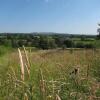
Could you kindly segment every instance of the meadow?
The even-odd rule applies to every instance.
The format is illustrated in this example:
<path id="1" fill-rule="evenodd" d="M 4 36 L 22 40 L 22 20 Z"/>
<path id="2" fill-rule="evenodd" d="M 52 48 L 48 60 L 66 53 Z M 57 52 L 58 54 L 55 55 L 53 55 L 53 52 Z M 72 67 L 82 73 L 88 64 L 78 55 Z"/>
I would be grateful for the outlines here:
<path id="1" fill-rule="evenodd" d="M 66 50 L 59 49 L 45 50 L 41 50 L 29 48 L 21 47 L 23 48 L 13 49 L 7 49 L 2 55 L 2 53 L 5 49 L 1 50 L 2 57 L 1 55 L 0 57 L 0 100 L 100 100 L 100 49 L 64 49 Z M 77 70 L 75 73 L 75 69 Z"/>

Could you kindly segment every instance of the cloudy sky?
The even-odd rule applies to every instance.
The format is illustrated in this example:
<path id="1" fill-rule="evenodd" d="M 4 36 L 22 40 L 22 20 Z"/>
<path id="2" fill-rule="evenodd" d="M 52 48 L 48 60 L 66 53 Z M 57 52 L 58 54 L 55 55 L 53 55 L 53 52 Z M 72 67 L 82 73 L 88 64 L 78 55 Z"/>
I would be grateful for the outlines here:
<path id="1" fill-rule="evenodd" d="M 0 0 L 0 32 L 59 32 L 64 33 L 81 34 L 97 34 L 97 23 L 100 22 L 100 0 Z"/>

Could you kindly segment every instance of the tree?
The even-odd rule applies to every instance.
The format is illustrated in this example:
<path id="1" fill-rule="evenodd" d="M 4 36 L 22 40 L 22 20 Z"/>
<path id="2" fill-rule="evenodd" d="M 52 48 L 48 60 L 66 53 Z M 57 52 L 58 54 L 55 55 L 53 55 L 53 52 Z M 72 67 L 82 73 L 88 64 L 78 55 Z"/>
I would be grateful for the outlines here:
<path id="1" fill-rule="evenodd" d="M 39 47 L 40 48 L 45 49 L 49 49 L 56 48 L 55 40 L 51 37 L 49 36 L 40 36 Z"/>
<path id="2" fill-rule="evenodd" d="M 69 47 L 74 47 L 74 42 L 70 39 L 68 39 L 64 41 L 64 44 L 67 46 L 65 47 L 71 48 Z"/>

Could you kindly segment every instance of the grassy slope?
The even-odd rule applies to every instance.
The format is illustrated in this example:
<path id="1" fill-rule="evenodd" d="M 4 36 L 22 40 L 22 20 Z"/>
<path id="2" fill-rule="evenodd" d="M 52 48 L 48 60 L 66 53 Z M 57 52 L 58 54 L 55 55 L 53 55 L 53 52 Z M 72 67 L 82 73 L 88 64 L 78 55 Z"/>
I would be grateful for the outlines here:
<path id="1" fill-rule="evenodd" d="M 26 76 L 25 83 L 27 86 L 26 88 L 25 86 L 23 92 L 21 92 L 23 88 L 21 84 L 20 85 L 19 87 L 15 88 L 14 84 L 17 82 L 13 82 L 14 79 L 10 76 L 14 76 L 14 73 L 19 81 L 20 79 L 20 68 L 18 54 L 17 49 L 16 51 L 7 53 L 3 56 L 0 59 L 0 79 L 1 81 L 0 88 L 0 94 L 1 98 L 5 100 L 7 98 L 9 98 L 11 100 L 18 100 L 24 98 L 24 93 L 27 93 L 27 98 L 28 96 L 29 100 L 45 100 L 47 97 L 47 100 L 56 100 L 54 99 L 56 95 L 57 94 L 58 94 L 62 100 L 67 100 L 65 99 L 72 100 L 77 100 L 81 98 L 83 99 L 81 100 L 89 100 L 89 96 L 95 96 L 96 94 L 95 92 L 95 94 L 91 93 L 94 91 L 92 89 L 96 89 L 97 95 L 98 95 L 100 96 L 99 91 L 97 87 L 97 90 L 96 87 L 96 86 L 93 88 L 94 84 L 95 85 L 99 84 L 96 79 L 93 75 L 91 70 L 94 68 L 96 63 L 97 65 L 97 60 L 100 60 L 99 55 L 100 57 L 100 51 L 84 50 L 78 50 L 74 51 L 66 50 L 65 51 L 61 50 L 41 50 L 28 53 L 28 57 L 29 57 L 31 64 L 31 68 L 30 77 L 31 78 L 27 79 L 27 72 L 24 73 L 26 73 L 25 76 Z M 77 78 L 71 79 L 69 74 L 75 67 L 77 67 L 78 65 L 80 70 L 78 76 L 75 77 Z M 44 84 L 40 83 L 41 78 L 40 78 L 43 74 L 43 79 L 46 83 L 46 86 L 43 85 Z M 42 88 L 43 87 L 45 87 L 46 92 L 43 93 L 45 94 L 40 94 L 43 92 L 40 86 L 42 84 Z M 24 64 L 25 62 L 25 56 L 23 56 L 24 60 Z M 4 83 L 6 86 L 3 87 Z M 5 82 L 8 80 L 10 82 Z M 42 75 L 41 76 L 41 71 L 42 71 Z M 100 62 L 98 63 L 99 65 L 100 63 Z M 13 68 L 13 72 L 12 69 L 11 68 Z M 87 75 L 88 73 L 88 77 Z"/>

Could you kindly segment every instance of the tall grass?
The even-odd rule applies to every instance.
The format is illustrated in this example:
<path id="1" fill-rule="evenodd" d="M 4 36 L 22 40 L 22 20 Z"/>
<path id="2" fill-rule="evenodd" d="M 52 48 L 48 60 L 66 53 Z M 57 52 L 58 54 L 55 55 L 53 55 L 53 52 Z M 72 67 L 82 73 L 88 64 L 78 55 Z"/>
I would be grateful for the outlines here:
<path id="1" fill-rule="evenodd" d="M 7 70 L 3 70 L 4 71 L 0 74 L 0 99 L 3 100 L 99 100 L 100 98 L 100 86 L 99 77 L 100 79 L 99 73 L 100 57 L 99 59 L 100 53 L 100 51 L 88 50 L 73 50 L 73 52 L 70 52 L 70 50 L 49 50 L 45 51 L 41 50 L 40 51 L 28 52 L 24 46 L 23 45 L 23 49 L 18 48 L 18 51 L 14 52 L 13 52 L 9 54 L 11 58 L 8 61 L 6 67 Z M 78 69 L 77 73 L 74 73 L 75 69 Z M 3 69 L 5 68 L 1 66 L 0 66 Z"/>

